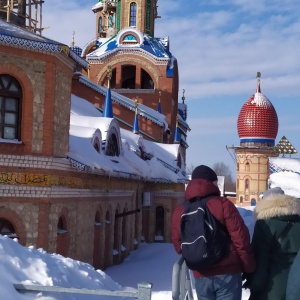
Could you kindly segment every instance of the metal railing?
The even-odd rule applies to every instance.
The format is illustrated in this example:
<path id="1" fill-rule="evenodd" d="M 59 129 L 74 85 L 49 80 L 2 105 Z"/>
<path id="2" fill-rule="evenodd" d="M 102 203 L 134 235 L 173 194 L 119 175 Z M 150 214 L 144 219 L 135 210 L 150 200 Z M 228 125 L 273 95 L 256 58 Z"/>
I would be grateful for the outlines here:
<path id="1" fill-rule="evenodd" d="M 190 275 L 190 271 L 187 267 L 185 262 L 183 258 L 182 257 L 173 265 L 172 282 L 172 299 L 175 300 L 193 300 L 193 292 L 191 279 Z"/>
<path id="2" fill-rule="evenodd" d="M 80 294 L 89 295 L 108 296 L 112 296 L 129 297 L 134 298 L 140 300 L 151 300 L 151 292 L 152 284 L 145 282 L 143 283 L 139 283 L 137 292 L 125 292 L 119 291 L 97 290 L 91 290 L 83 288 L 83 289 L 72 288 L 68 288 L 53 286 L 30 285 L 20 284 L 14 284 L 14 288 L 18 291 L 22 293 L 27 292 L 42 292 L 61 293 Z"/>

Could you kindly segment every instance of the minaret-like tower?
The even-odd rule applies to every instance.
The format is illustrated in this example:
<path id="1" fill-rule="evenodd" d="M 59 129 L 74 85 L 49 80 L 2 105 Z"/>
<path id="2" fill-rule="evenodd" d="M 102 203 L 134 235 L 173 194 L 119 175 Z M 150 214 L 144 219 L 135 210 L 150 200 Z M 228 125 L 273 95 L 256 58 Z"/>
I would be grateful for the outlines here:
<path id="1" fill-rule="evenodd" d="M 99 0 L 97 4 L 93 6 L 92 10 L 96 13 L 96 37 L 112 37 L 121 30 L 125 28 L 131 27 L 136 29 L 143 33 L 145 33 L 154 36 L 154 23 L 155 19 L 160 17 L 157 14 L 157 0 Z"/>
<path id="2" fill-rule="evenodd" d="M 267 97 L 261 94 L 260 81 L 261 74 L 258 71 L 257 76 L 258 79 L 256 93 L 249 98 L 243 106 L 238 117 L 237 127 L 240 140 L 240 147 L 234 147 L 237 160 L 237 175 L 236 188 L 237 196 L 236 203 L 242 205 L 255 205 L 259 199 L 259 195 L 268 188 L 269 165 L 268 158 L 279 156 L 274 152 L 275 141 L 278 130 L 278 119 L 277 114 L 272 104 Z"/>

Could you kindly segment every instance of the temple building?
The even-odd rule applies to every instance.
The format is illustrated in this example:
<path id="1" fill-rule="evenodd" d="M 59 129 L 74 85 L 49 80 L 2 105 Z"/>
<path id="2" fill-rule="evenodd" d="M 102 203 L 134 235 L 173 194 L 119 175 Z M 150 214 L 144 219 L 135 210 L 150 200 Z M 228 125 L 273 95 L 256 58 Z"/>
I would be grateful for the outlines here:
<path id="1" fill-rule="evenodd" d="M 76 46 L 74 41 L 71 46 L 48 39 L 42 35 L 41 10 L 44 1 L 24 0 L 12 0 L 8 6 L 6 0 L 0 2 L 0 233 L 15 238 L 24 246 L 32 246 L 92 264 L 96 268 L 104 269 L 109 266 L 120 262 L 142 242 L 170 242 L 171 211 L 183 200 L 187 177 L 185 171 L 188 125 L 184 91 L 181 100 L 178 99 L 179 78 L 177 60 L 171 53 L 168 38 L 154 38 L 154 22 L 157 17 L 157 0 L 138 0 L 98 1 L 90 10 L 96 21 L 95 38 L 82 49 Z M 34 6 L 36 14 L 31 13 Z"/>

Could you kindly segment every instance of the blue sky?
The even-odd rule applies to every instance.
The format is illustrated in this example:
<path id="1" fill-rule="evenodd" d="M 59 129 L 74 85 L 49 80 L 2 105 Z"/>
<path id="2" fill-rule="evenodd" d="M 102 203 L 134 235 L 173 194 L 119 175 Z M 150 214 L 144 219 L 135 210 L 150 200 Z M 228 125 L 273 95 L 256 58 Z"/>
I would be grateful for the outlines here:
<path id="1" fill-rule="evenodd" d="M 279 121 L 279 129 L 276 144 L 284 134 L 298 151 L 300 151 L 300 19 L 300 8 L 298 0 L 262 0 L 258 1 L 240 0 L 189 0 L 187 4 L 183 1 L 175 0 L 158 0 L 158 14 L 162 17 L 156 20 L 155 37 L 169 36 L 172 54 L 177 58 L 179 66 L 180 84 L 179 95 L 185 89 L 186 102 L 188 106 L 188 121 L 191 131 L 188 136 L 187 167 L 205 164 L 212 166 L 217 162 L 224 162 L 230 167 L 235 177 L 235 164 L 225 146 L 239 145 L 239 138 L 237 132 L 237 117 L 243 105 L 256 89 L 256 72 L 261 72 L 261 89 L 263 94 L 268 97 L 276 109 Z M 42 35 L 70 45 L 74 30 L 76 45 L 82 47 L 95 37 L 95 15 L 90 8 L 99 1 L 47 0 L 43 6 L 43 26 L 50 26 Z M 299 153 L 292 157 L 300 157 Z"/>

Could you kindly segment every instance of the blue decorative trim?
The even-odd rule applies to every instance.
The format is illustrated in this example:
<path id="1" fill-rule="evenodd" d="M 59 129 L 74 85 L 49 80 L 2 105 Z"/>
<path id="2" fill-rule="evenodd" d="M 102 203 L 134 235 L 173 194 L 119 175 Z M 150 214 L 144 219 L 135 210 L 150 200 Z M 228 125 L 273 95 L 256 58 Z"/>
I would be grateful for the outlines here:
<path id="1" fill-rule="evenodd" d="M 30 49 L 42 51 L 58 52 L 59 54 L 63 50 L 59 47 L 64 45 L 62 44 L 57 44 L 44 42 L 36 41 L 31 40 L 23 38 L 9 36 L 2 34 L 0 34 L 0 43 L 3 43 Z"/>
<path id="2" fill-rule="evenodd" d="M 67 158 L 70 162 L 73 168 L 75 168 L 79 171 L 84 171 L 86 166 L 85 164 L 81 163 L 78 161 L 68 156 Z"/>
<path id="3" fill-rule="evenodd" d="M 250 142 L 265 143 L 270 143 L 275 145 L 275 141 L 274 139 L 264 138 L 241 138 L 240 141 L 241 143 Z"/>

